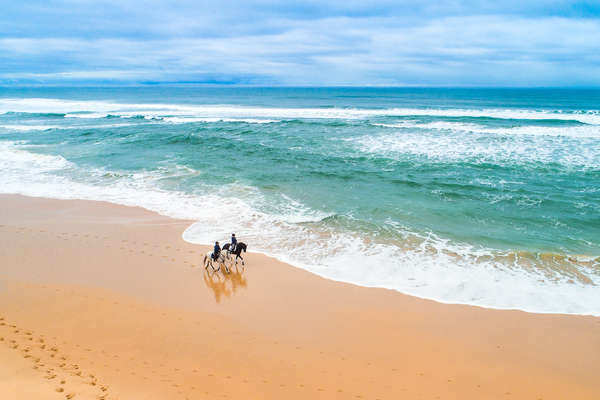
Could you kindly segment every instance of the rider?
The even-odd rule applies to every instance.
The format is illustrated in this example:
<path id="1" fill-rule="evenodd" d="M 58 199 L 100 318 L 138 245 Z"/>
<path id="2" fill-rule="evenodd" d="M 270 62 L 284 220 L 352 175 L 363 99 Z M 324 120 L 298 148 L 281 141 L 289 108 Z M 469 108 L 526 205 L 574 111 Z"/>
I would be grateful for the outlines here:
<path id="1" fill-rule="evenodd" d="M 235 233 L 232 233 L 231 240 L 230 252 L 235 252 L 237 245 L 237 240 L 235 236 Z"/>
<path id="2" fill-rule="evenodd" d="M 214 246 L 213 255 L 213 259 L 216 261 L 220 253 L 221 249 L 218 241 L 216 241 Z"/>

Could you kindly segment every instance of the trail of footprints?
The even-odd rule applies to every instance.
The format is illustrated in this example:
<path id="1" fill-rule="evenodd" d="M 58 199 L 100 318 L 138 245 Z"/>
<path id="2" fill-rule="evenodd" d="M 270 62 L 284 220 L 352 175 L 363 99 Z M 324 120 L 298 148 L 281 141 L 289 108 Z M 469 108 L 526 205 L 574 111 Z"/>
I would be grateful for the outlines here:
<path id="1" fill-rule="evenodd" d="M 71 399 L 76 397 L 78 393 L 70 386 L 75 383 L 85 383 L 95 392 L 96 400 L 110 400 L 115 399 L 110 393 L 109 387 L 101 382 L 95 374 L 82 370 L 78 364 L 70 362 L 67 356 L 63 355 L 55 344 L 50 344 L 43 335 L 36 335 L 33 331 L 23 329 L 6 321 L 4 317 L 0 317 L 0 345 L 5 345 L 21 354 L 23 358 L 29 359 L 32 363 L 32 368 L 39 371 L 44 378 L 55 382 L 55 392 L 64 393 L 65 399 Z M 16 233 L 27 233 L 54 234 L 61 239 L 77 238 L 97 242 L 102 241 L 105 246 L 117 248 L 123 252 L 134 253 L 152 257 L 156 256 L 162 258 L 166 261 L 176 262 L 178 260 L 167 254 L 162 254 L 161 250 L 169 251 L 174 250 L 183 256 L 186 252 L 182 249 L 165 244 L 161 245 L 146 242 L 124 239 L 118 243 L 112 244 L 108 242 L 109 237 L 82 233 L 54 232 L 41 229 L 33 229 L 22 227 L 0 225 L 0 229 L 9 228 L 15 229 Z M 170 383 L 174 389 L 181 389 L 181 385 L 173 382 L 174 376 L 160 374 L 155 370 L 151 370 L 151 377 L 143 376 L 144 380 L 157 380 L 164 383 Z M 332 393 L 341 394 L 345 391 L 340 388 L 335 389 L 297 383 L 297 389 L 312 391 L 319 393 Z M 190 386 L 191 391 L 207 396 L 228 398 L 228 394 L 221 393 L 220 396 L 203 390 L 195 386 Z M 218 379 L 217 375 L 192 369 L 192 375 L 199 378 L 203 375 L 205 379 Z M 247 384 L 254 381 L 267 385 L 273 383 L 265 379 L 250 379 L 244 378 L 242 383 Z M 198 257 L 202 256 L 202 252 L 190 250 L 189 256 Z M 362 399 L 364 395 L 358 394 L 346 394 L 349 398 Z M 183 262 L 191 267 L 198 266 L 185 259 Z M 285 390 L 288 385 L 282 383 L 278 385 L 281 390 Z M 174 368 L 175 375 L 181 374 L 178 368 Z M 415 375 L 423 379 L 424 374 L 420 372 Z M 340 361 L 346 361 L 348 357 L 340 356 Z M 231 376 L 223 376 L 224 381 L 230 380 Z M 406 387 L 399 387 L 399 391 L 406 391 Z M 400 372 L 392 368 L 393 375 Z M 372 363 L 367 363 L 366 368 L 372 367 Z M 178 390 L 177 394 L 184 395 L 182 391 Z M 118 355 L 113 355 L 114 359 L 118 359 Z M 453 379 L 448 379 L 448 383 L 452 383 Z M 147 368 L 147 361 L 142 362 Z M 374 400 L 382 400 L 375 396 Z M 301 346 L 295 349 L 301 351 Z M 103 349 L 103 355 L 108 356 Z M 510 391 L 504 394 L 510 396 Z M 118 367 L 114 370 L 120 372 Z M 163 318 L 168 316 L 163 313 Z"/>
<path id="2" fill-rule="evenodd" d="M 72 399 L 78 396 L 87 399 L 91 397 L 101 400 L 111 400 L 116 398 L 110 395 L 109 387 L 101 381 L 95 373 L 83 369 L 60 350 L 55 340 L 49 340 L 45 335 L 37 334 L 30 330 L 26 330 L 0 316 L 0 345 L 4 344 L 15 351 L 19 352 L 22 357 L 31 361 L 33 369 L 39 371 L 41 377 L 53 382 L 55 391 L 64 394 L 66 399 Z M 186 370 L 174 365 L 166 366 L 164 362 L 158 365 L 159 370 L 151 369 L 149 376 L 140 376 L 141 379 L 158 381 L 172 387 L 182 398 L 201 398 L 231 397 L 232 393 L 214 392 L 214 386 L 227 386 L 234 377 L 208 370 L 194 369 Z M 340 387 L 336 390 L 317 385 L 293 384 L 277 382 L 262 378 L 237 377 L 244 384 L 249 384 L 254 381 L 263 385 L 275 386 L 282 391 L 282 395 L 288 390 L 297 390 L 306 391 L 307 397 L 311 392 L 324 393 L 336 392 L 339 396 L 343 391 Z M 135 365 L 140 367 L 139 371 L 147 370 L 150 365 L 148 361 L 129 357 L 128 370 L 122 372 L 134 375 L 137 368 L 131 368 Z M 106 360 L 111 357 L 115 362 L 114 371 L 121 372 L 118 361 L 121 357 L 116 354 L 110 354 L 103 350 L 99 350 Z M 92 397 L 87 391 L 84 395 L 77 388 L 83 384 L 87 385 L 92 391 Z M 204 384 L 207 380 L 212 381 L 210 393 L 206 388 Z M 75 343 L 75 347 L 85 351 L 93 350 Z M 361 394 L 350 395 L 346 398 L 363 398 Z M 297 346 L 296 350 L 301 352 L 303 347 Z M 195 381 L 195 385 L 189 385 L 190 380 Z M 177 318 L 174 316 L 162 316 L 168 318 Z M 185 394 L 186 388 L 192 392 Z M 382 400 L 376 396 L 372 400 Z M 195 324 L 201 324 L 200 320 Z M 208 353 L 204 356 L 209 357 Z"/>
<path id="3" fill-rule="evenodd" d="M 108 242 L 111 237 L 87 233 L 63 232 L 54 232 L 43 229 L 33 229 L 25 227 L 0 225 L 0 228 L 10 228 L 15 229 L 16 233 L 25 233 L 54 234 L 56 238 L 67 241 L 72 238 L 82 239 L 85 241 L 92 241 L 96 244 L 101 243 L 105 246 L 111 248 L 117 248 L 121 251 L 127 254 L 137 254 L 150 257 L 159 257 L 172 263 L 182 262 L 192 268 L 200 266 L 203 255 L 201 251 L 192 250 L 186 251 L 181 248 L 168 245 L 151 244 L 146 241 L 140 241 L 124 239 L 117 243 Z M 177 251 L 181 256 L 193 257 L 193 260 L 187 259 L 179 260 L 173 257 L 169 254 L 161 254 L 162 250 L 170 251 L 172 250 Z"/>
<path id="4" fill-rule="evenodd" d="M 97 400 L 105 400 L 114 399 L 109 393 L 109 387 L 101 382 L 95 373 L 82 370 L 77 363 L 72 363 L 67 356 L 61 353 L 58 347 L 43 335 L 37 334 L 30 330 L 26 330 L 12 323 L 6 321 L 4 317 L 0 317 L 0 345 L 5 345 L 17 352 L 24 358 L 30 360 L 33 369 L 39 371 L 41 377 L 53 382 L 56 392 L 63 393 L 66 399 L 73 399 L 80 391 L 81 384 L 89 385 L 90 389 L 85 391 L 87 395 L 91 393 Z"/>

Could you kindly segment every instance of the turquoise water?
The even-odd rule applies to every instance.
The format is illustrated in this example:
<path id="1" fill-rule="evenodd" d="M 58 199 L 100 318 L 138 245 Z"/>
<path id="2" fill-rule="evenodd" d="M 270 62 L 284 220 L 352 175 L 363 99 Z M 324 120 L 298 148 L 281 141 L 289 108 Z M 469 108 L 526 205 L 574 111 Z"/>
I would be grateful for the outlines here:
<path id="1" fill-rule="evenodd" d="M 233 231 L 255 251 L 262 251 L 329 278 L 370 286 L 385 287 L 440 301 L 545 312 L 562 312 L 600 315 L 600 146 L 600 90 L 535 89 L 195 88 L 62 88 L 0 89 L 0 192 L 62 198 L 98 199 L 141 206 L 169 215 L 197 220 L 183 235 L 186 240 L 203 243 L 226 239 Z"/>

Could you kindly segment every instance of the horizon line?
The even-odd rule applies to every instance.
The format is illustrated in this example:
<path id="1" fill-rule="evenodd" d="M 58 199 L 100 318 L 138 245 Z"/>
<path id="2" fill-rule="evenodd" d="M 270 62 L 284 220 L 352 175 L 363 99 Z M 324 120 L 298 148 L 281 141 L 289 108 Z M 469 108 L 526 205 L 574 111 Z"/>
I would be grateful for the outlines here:
<path id="1" fill-rule="evenodd" d="M 587 89 L 600 90 L 600 85 L 536 85 L 528 86 L 520 85 L 516 86 L 506 85 L 449 85 L 397 84 L 375 84 L 371 85 L 367 84 L 353 85 L 346 84 L 342 85 L 318 85 L 250 84 L 241 84 L 189 82 L 158 82 L 144 83 L 140 82 L 132 83 L 119 83 L 101 84 L 97 83 L 65 84 L 56 83 L 22 84 L 0 84 L 0 89 L 21 88 L 109 88 L 142 87 L 146 88 L 157 87 L 203 87 L 226 88 L 294 88 L 302 89 L 303 88 L 310 89 L 328 88 L 383 89 L 449 89 Z"/>

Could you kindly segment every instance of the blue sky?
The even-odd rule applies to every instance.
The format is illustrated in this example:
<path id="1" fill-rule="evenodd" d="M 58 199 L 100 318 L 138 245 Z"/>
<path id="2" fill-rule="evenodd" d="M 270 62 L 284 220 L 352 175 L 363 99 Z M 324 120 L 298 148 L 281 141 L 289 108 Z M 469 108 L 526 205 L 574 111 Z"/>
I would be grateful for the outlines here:
<path id="1" fill-rule="evenodd" d="M 19 1 L 3 0 L 0 22 L 0 84 L 98 84 L 184 82 L 260 85 L 405 85 L 428 86 L 600 86 L 600 1 L 531 0 L 465 1 L 451 0 L 429 1 L 279 1 L 219 1 L 37 0 Z"/>

